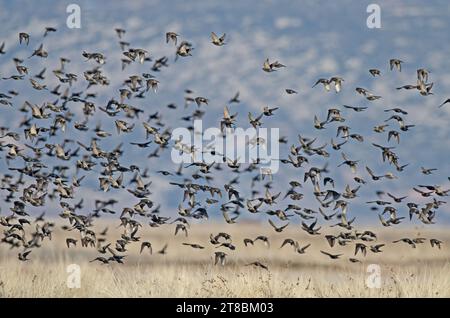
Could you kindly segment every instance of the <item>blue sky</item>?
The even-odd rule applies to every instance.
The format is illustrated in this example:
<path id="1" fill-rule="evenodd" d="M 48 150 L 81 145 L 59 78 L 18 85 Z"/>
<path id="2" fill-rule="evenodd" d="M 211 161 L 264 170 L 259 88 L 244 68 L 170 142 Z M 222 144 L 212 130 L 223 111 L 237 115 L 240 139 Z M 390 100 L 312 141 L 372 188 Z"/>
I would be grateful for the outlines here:
<path id="1" fill-rule="evenodd" d="M 411 200 L 425 201 L 412 195 L 411 188 L 418 184 L 438 184 L 448 188 L 450 145 L 450 106 L 437 108 L 450 94 L 450 44 L 448 40 L 450 9 L 447 1 L 428 1 L 425 7 L 422 1 L 377 1 L 381 8 L 382 29 L 369 29 L 366 25 L 368 1 L 155 1 L 0 1 L 0 42 L 5 41 L 7 54 L 0 56 L 0 76 L 8 76 L 16 71 L 11 59 L 15 56 L 25 58 L 41 43 L 44 26 L 55 26 L 59 30 L 43 40 L 49 55 L 47 60 L 33 58 L 25 62 L 33 74 L 47 66 L 47 86 L 54 87 L 57 83 L 48 71 L 57 67 L 60 55 L 72 59 L 67 69 L 80 77 L 73 90 L 83 90 L 86 84 L 82 79 L 82 72 L 93 67 L 93 63 L 84 61 L 80 52 L 103 52 L 108 58 L 103 70 L 111 80 L 111 87 L 91 89 L 99 95 L 96 104 L 103 105 L 112 97 L 118 98 L 118 89 L 126 76 L 150 71 L 150 64 L 132 65 L 122 73 L 119 62 L 121 54 L 114 28 L 121 27 L 127 30 L 125 38 L 132 46 L 147 49 L 153 58 L 168 55 L 170 67 L 155 75 L 161 83 L 158 94 L 149 94 L 144 101 L 133 101 L 133 105 L 146 109 L 146 115 L 159 111 L 172 129 L 184 124 L 179 118 L 192 111 L 183 109 L 183 89 L 193 89 L 195 96 L 205 96 L 211 100 L 203 126 L 217 126 L 224 106 L 236 91 L 240 91 L 241 104 L 232 107 L 239 115 L 238 125 L 248 127 L 246 115 L 249 111 L 255 114 L 267 105 L 281 107 L 274 117 L 264 120 L 268 127 L 280 128 L 280 134 L 289 137 L 288 146 L 297 141 L 298 133 L 309 137 L 318 136 L 318 145 L 329 141 L 336 132 L 336 125 L 331 125 L 322 132 L 313 128 L 313 117 L 326 118 L 327 109 L 345 104 L 370 107 L 364 113 L 342 112 L 353 132 L 368 136 L 362 145 L 353 141 L 343 150 L 352 158 L 359 159 L 381 174 L 390 171 L 399 174 L 389 166 L 381 163 L 379 152 L 369 142 L 387 144 L 386 135 L 372 134 L 372 127 L 390 117 L 382 110 L 399 106 L 409 112 L 406 121 L 417 125 L 411 131 L 401 135 L 401 144 L 395 147 L 401 162 L 410 164 L 397 181 L 388 180 L 362 187 L 359 198 L 351 202 L 350 212 L 363 222 L 377 222 L 377 217 L 364 202 L 375 198 L 375 190 L 384 189 L 399 195 L 411 195 Z M 152 172 L 152 199 L 162 204 L 164 213 L 172 214 L 183 194 L 168 185 L 168 181 L 177 181 L 177 178 L 164 178 Z M 0 81 L 1 92 L 14 88 L 22 93 L 13 102 L 18 109 L 25 100 L 38 104 L 55 99 L 45 93 L 32 90 L 28 82 Z M 138 162 L 154 170 L 176 170 L 167 153 L 160 160 L 147 161 L 146 156 L 150 151 L 127 146 L 123 164 Z M 429 68 L 434 94 L 423 98 L 417 91 L 397 91 L 395 87 L 415 83 L 416 68 Z M 76 197 L 121 197 L 123 206 L 131 206 L 136 200 L 124 192 L 97 193 L 96 175 L 90 175 Z M 165 43 L 166 31 L 175 31 L 194 45 L 193 56 L 174 62 L 174 47 Z M 333 152 L 329 162 L 338 190 L 352 181 L 348 169 L 335 167 L 341 162 L 340 152 Z M 318 78 L 336 76 L 345 78 L 342 92 L 337 94 L 311 87 Z M 274 187 L 287 188 L 286 184 L 292 179 L 303 180 L 303 170 L 283 167 L 274 179 Z M 80 4 L 82 28 L 71 30 L 66 27 L 66 8 L 69 3 Z M 268 75 L 260 69 L 265 57 L 279 60 L 288 67 Z M 0 125 L 14 126 L 21 118 L 17 111 L 1 110 Z M 227 34 L 228 44 L 221 48 L 211 45 L 209 35 L 211 31 Z M 363 87 L 383 97 L 380 101 L 369 102 L 355 92 L 354 87 Z M 312 209 L 318 208 L 308 185 L 304 187 L 305 198 L 300 205 Z M 388 71 L 389 58 L 399 58 L 405 62 L 401 73 Z M 18 46 L 18 33 L 22 31 L 31 33 L 30 47 Z M 438 221 L 448 223 L 450 219 L 449 207 L 445 205 L 438 212 Z M 115 134 L 114 126 L 97 115 L 91 126 L 101 119 L 104 128 Z M 425 176 L 420 173 L 420 166 L 440 169 L 434 175 Z M 109 149 L 118 143 L 117 138 L 101 142 L 102 148 Z M 243 175 L 240 190 L 249 194 L 249 180 Z M 141 141 L 146 137 L 140 126 L 131 139 Z M 369 68 L 380 68 L 382 76 L 374 79 L 368 72 Z M 218 185 L 232 178 L 224 172 L 215 179 Z M 287 96 L 284 88 L 294 88 L 300 94 Z M 170 102 L 179 105 L 175 112 L 164 107 Z M 368 175 L 360 166 L 359 174 L 368 180 Z M 400 214 L 407 215 L 406 207 L 399 205 Z M 91 136 L 78 136 L 86 144 Z M 210 215 L 219 214 L 217 207 L 211 209 Z M 1 174 L 6 168 L 2 158 Z M 67 133 L 73 137 L 73 129 Z M 56 141 L 68 136 L 59 136 Z"/>

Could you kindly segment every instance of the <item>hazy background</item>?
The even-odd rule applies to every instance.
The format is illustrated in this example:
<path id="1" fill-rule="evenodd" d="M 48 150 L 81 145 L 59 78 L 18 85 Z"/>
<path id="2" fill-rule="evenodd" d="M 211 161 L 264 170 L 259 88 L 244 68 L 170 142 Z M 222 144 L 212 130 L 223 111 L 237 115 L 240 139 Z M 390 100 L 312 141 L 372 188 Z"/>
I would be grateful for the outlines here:
<path id="1" fill-rule="evenodd" d="M 47 66 L 46 83 L 51 89 L 58 84 L 51 71 L 59 66 L 60 55 L 72 60 L 65 68 L 79 77 L 72 91 L 84 90 L 86 86 L 82 72 L 95 66 L 94 62 L 85 62 L 81 54 L 83 50 L 103 53 L 108 57 L 103 69 L 112 83 L 107 87 L 92 87 L 89 92 L 98 92 L 96 106 L 104 106 L 111 97 L 118 98 L 118 88 L 130 74 L 151 73 L 152 62 L 144 65 L 132 64 L 122 73 L 120 65 L 121 53 L 114 27 L 127 29 L 124 39 L 132 46 L 148 50 L 153 59 L 168 55 L 170 66 L 155 74 L 160 83 L 158 94 L 149 93 L 144 100 L 133 99 L 128 103 L 146 110 L 140 121 L 145 120 L 149 114 L 159 111 L 170 128 L 186 125 L 180 118 L 192 112 L 195 106 L 184 109 L 184 88 L 194 90 L 194 96 L 204 96 L 210 99 L 203 127 L 218 126 L 224 105 L 239 90 L 242 103 L 230 107 L 239 113 L 238 126 L 248 127 L 247 112 L 259 113 L 265 105 L 281 107 L 274 117 L 263 119 L 264 127 L 280 127 L 280 135 L 288 137 L 289 141 L 282 151 L 284 155 L 291 144 L 298 143 L 297 134 L 307 137 L 319 136 L 316 145 L 322 145 L 335 136 L 337 124 L 329 125 L 326 130 L 316 131 L 313 126 L 314 114 L 324 121 L 328 108 L 344 105 L 369 106 L 367 111 L 359 113 L 347 110 L 343 112 L 352 133 L 359 133 L 367 137 L 363 145 L 351 140 L 343 149 L 351 158 L 361 160 L 358 175 L 369 181 L 369 177 L 363 168 L 366 163 L 379 175 L 391 171 L 401 178 L 369 184 L 359 191 L 360 199 L 352 200 L 348 214 L 358 216 L 359 222 L 377 222 L 379 217 L 363 202 L 376 198 L 375 191 L 382 189 L 398 195 L 411 195 L 407 200 L 421 200 L 410 189 L 417 184 L 441 184 L 448 189 L 450 145 L 450 105 L 440 109 L 436 107 L 450 96 L 450 45 L 448 34 L 450 27 L 450 6 L 444 1 L 376 1 L 381 7 L 382 29 L 369 29 L 366 25 L 368 1 L 125 1 L 0 1 L 0 43 L 5 40 L 7 53 L 0 57 L 0 76 L 5 77 L 16 73 L 12 57 L 27 58 L 42 41 L 49 54 L 47 59 L 33 58 L 24 62 L 34 75 Z M 150 167 L 152 199 L 162 205 L 161 213 L 173 214 L 182 197 L 180 189 L 169 186 L 167 181 L 181 181 L 174 177 L 164 178 L 154 173 L 158 169 L 174 170 L 178 167 L 171 163 L 168 149 L 160 159 L 145 159 L 154 148 L 154 144 L 149 150 L 127 146 L 122 164 L 136 163 Z M 372 133 L 372 128 L 392 115 L 381 110 L 399 106 L 409 112 L 405 123 L 417 125 L 412 130 L 401 134 L 401 143 L 395 149 L 401 164 L 410 164 L 402 174 L 381 162 L 381 152 L 372 146 L 371 141 L 387 146 L 387 133 L 381 135 Z M 55 100 L 55 96 L 33 90 L 27 81 L 0 81 L 0 93 L 15 89 L 21 93 L 14 101 L 14 110 L 1 106 L 0 125 L 9 127 L 18 132 L 17 124 L 23 117 L 17 110 L 25 100 L 38 104 Z M 97 174 L 91 173 L 76 194 L 76 200 L 84 197 L 88 214 L 91 197 L 123 199 L 116 209 L 138 202 L 125 191 L 114 190 L 105 194 L 98 192 Z M 434 84 L 432 96 L 423 97 L 416 91 L 397 91 L 395 87 L 416 83 L 416 68 L 430 69 L 430 79 Z M 175 50 L 173 44 L 165 44 L 166 31 L 175 31 L 194 45 L 193 56 L 174 62 Z M 341 161 L 340 153 L 328 148 L 331 155 L 329 164 L 339 192 L 349 183 L 354 184 L 348 168 L 335 168 Z M 274 178 L 273 188 L 280 186 L 284 193 L 290 180 L 303 180 L 304 170 L 283 165 Z M 336 76 L 345 78 L 341 94 L 325 93 L 322 87 L 311 88 L 317 78 Z M 81 6 L 81 29 L 68 29 L 66 8 L 71 2 Z M 261 69 L 265 57 L 282 62 L 287 68 L 267 75 Z M 112 118 L 104 118 L 103 113 L 97 111 L 96 119 L 89 122 L 92 129 L 100 119 L 104 128 L 117 136 Z M 210 43 L 210 31 L 227 34 L 227 45 L 217 48 Z M 384 98 L 370 103 L 355 92 L 355 87 L 363 87 Z M 300 191 L 306 195 L 300 206 L 315 209 L 317 205 L 309 185 Z M 92 133 L 72 135 L 72 127 L 67 134 L 48 141 L 55 143 L 66 138 L 74 138 L 88 144 Z M 389 58 L 399 58 L 405 62 L 401 73 L 389 71 Z M 450 219 L 449 207 L 440 207 L 436 221 L 449 224 Z M 18 33 L 24 31 L 31 35 L 30 46 L 18 46 Z M 145 136 L 142 126 L 138 123 L 131 140 L 142 142 Z M 221 172 L 212 184 L 219 186 L 235 177 Z M 101 148 L 109 150 L 119 143 L 118 138 L 100 141 Z M 239 189 L 248 196 L 250 180 L 243 175 Z M 420 166 L 439 169 L 434 175 L 425 176 L 420 173 Z M 42 39 L 45 25 L 57 27 L 58 31 Z M 379 68 L 383 75 L 374 79 L 367 71 L 371 68 Z M 70 103 L 72 112 L 80 114 L 80 104 Z M 286 95 L 284 88 L 296 89 L 300 94 Z M 8 173 L 3 157 L 0 164 L 1 174 Z M 170 102 L 179 106 L 176 111 L 165 108 Z M 219 207 L 208 209 L 210 215 L 219 214 Z M 23 160 L 15 160 L 10 166 L 23 166 Z M 401 215 L 408 215 L 403 203 L 399 209 Z M 10 204 L 0 203 L 2 210 L 7 210 Z M 398 124 L 392 121 L 389 126 L 398 130 Z M 279 205 L 284 208 L 289 203 L 286 199 Z M 322 159 L 311 162 L 322 166 Z M 122 141 L 130 141 L 129 137 L 121 136 Z M 43 207 L 29 211 L 44 211 Z M 49 209 L 49 213 L 60 210 Z"/>

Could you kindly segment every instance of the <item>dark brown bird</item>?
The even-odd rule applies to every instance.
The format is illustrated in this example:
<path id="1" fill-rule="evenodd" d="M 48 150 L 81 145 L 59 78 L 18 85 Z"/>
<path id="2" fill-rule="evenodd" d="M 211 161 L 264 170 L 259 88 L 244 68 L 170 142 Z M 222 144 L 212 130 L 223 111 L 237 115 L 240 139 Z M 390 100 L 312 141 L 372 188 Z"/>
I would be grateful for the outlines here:
<path id="1" fill-rule="evenodd" d="M 143 250 L 146 248 L 148 248 L 151 255 L 153 251 L 152 248 L 152 244 L 150 242 L 144 241 L 146 242 L 142 242 L 141 245 L 140 250 L 140 254 L 142 254 Z"/>
<path id="2" fill-rule="evenodd" d="M 258 261 L 254 261 L 256 262 L 253 262 L 245 265 L 248 266 L 252 266 L 259 267 L 266 270 L 269 270 L 268 266 L 265 265 Z"/>
<path id="3" fill-rule="evenodd" d="M 325 255 L 326 255 L 332 259 L 337 259 L 344 254 L 333 254 L 320 250 L 321 253 Z"/>
<path id="4" fill-rule="evenodd" d="M 76 239 L 68 238 L 67 237 L 66 242 L 67 248 L 70 248 L 71 243 L 74 247 L 75 245 L 76 247 L 77 241 Z"/>

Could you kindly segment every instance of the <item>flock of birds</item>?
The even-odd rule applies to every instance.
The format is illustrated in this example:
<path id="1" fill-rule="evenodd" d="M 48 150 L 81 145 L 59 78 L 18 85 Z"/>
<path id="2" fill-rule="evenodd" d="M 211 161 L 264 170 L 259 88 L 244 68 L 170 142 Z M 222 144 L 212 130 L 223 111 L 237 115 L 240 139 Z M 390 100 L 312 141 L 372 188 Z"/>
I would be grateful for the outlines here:
<path id="1" fill-rule="evenodd" d="M 195 153 L 196 149 L 191 145 L 171 140 L 171 132 L 160 111 L 149 115 L 145 122 L 140 118 L 147 111 L 131 104 L 145 97 L 152 91 L 156 93 L 161 82 L 153 75 L 170 66 L 168 57 L 152 58 L 147 50 L 134 47 L 125 40 L 126 30 L 115 29 L 123 56 L 121 61 L 122 71 L 134 62 L 153 72 L 132 75 L 124 79 L 117 93 L 103 106 L 93 88 L 110 85 L 110 81 L 101 68 L 109 59 L 100 52 L 80 52 L 88 68 L 81 76 L 67 71 L 71 61 L 61 56 L 60 67 L 48 74 L 46 67 L 34 75 L 26 63 L 30 59 L 45 59 L 49 57 L 44 41 L 25 58 L 13 58 L 16 73 L 1 77 L 1 81 L 28 81 L 31 88 L 45 94 L 47 100 L 40 104 L 27 101 L 19 108 L 15 101 L 21 93 L 14 90 L 0 93 L 0 105 L 24 115 L 18 127 L 0 127 L 0 155 L 6 162 L 9 172 L 1 175 L 0 192 L 5 195 L 4 203 L 10 204 L 9 215 L 0 215 L 0 224 L 3 228 L 2 244 L 18 250 L 19 261 L 30 260 L 30 253 L 51 238 L 56 225 L 43 214 L 34 219 L 27 211 L 29 206 L 45 209 L 47 200 L 58 201 L 61 209 L 59 215 L 66 223 L 62 228 L 67 233 L 66 244 L 68 249 L 78 245 L 97 250 L 99 254 L 92 262 L 109 263 L 123 263 L 130 244 L 139 244 L 141 253 L 147 251 L 152 255 L 154 246 L 148 241 L 142 241 L 139 235 L 142 228 L 166 226 L 177 235 L 188 235 L 191 220 L 206 220 L 211 212 L 220 210 L 226 223 L 235 224 L 242 213 L 267 215 L 270 226 L 277 234 L 298 220 L 302 230 L 311 236 L 323 236 L 330 249 L 320 251 L 327 257 L 338 260 L 343 254 L 332 253 L 333 246 L 354 246 L 354 255 L 349 262 L 360 262 L 359 256 L 365 257 L 367 252 L 380 253 L 384 245 L 377 243 L 377 234 L 369 230 L 360 231 L 354 225 L 355 217 L 349 217 L 350 202 L 358 197 L 359 190 L 383 179 L 398 179 L 392 172 L 378 173 L 343 150 L 349 142 L 363 143 L 366 137 L 352 132 L 344 117 L 346 111 L 363 112 L 368 108 L 344 105 L 343 109 L 330 108 L 324 121 L 315 116 L 313 124 L 318 131 L 336 124 L 337 134 L 330 144 L 316 145 L 317 138 L 307 138 L 298 134 L 298 139 L 290 142 L 289 154 L 280 160 L 283 165 L 295 168 L 297 176 L 303 175 L 303 180 L 289 180 L 286 190 L 276 191 L 272 189 L 273 175 L 267 182 L 260 173 L 258 160 L 249 164 L 239 164 L 235 158 L 223 158 L 223 162 L 182 164 L 172 171 L 158 170 L 158 158 L 173 147 L 183 153 Z M 378 191 L 376 200 L 368 201 L 371 210 L 376 211 L 383 227 L 393 227 L 407 218 L 399 213 L 400 207 L 407 207 L 410 220 L 417 220 L 424 224 L 433 224 L 438 210 L 445 202 L 439 199 L 449 195 L 450 189 L 425 183 L 412 188 L 427 201 L 421 204 L 395 194 Z M 183 195 L 176 218 L 162 215 L 160 206 L 152 198 L 150 190 L 152 182 L 151 172 L 168 179 L 170 186 L 181 189 Z M 408 112 L 400 108 L 385 109 L 389 117 L 373 128 L 374 134 L 385 134 L 388 143 L 400 144 L 400 137 L 415 127 L 407 121 Z M 85 198 L 74 200 L 78 189 L 82 188 L 85 176 L 97 178 L 100 192 L 127 191 L 136 201 L 118 212 L 114 208 L 118 199 Z M 129 142 L 135 152 L 154 147 L 147 161 L 126 166 L 120 163 L 127 156 L 122 143 L 112 149 L 102 148 L 102 140 L 113 140 L 137 130 L 145 132 L 146 140 Z M 326 161 L 330 151 L 340 152 L 342 159 L 338 169 L 350 169 L 354 176 L 354 185 L 347 184 L 344 189 L 337 189 Z M 194 110 L 180 118 L 188 124 L 203 117 L 210 99 L 185 89 L 185 111 Z M 228 254 L 237 248 L 231 237 L 226 231 L 210 235 L 209 243 L 218 249 L 212 256 L 215 264 L 225 265 Z M 107 237 L 107 229 L 97 233 L 93 229 L 95 218 L 119 213 L 122 234 L 115 242 Z M 181 39 L 178 33 L 166 32 L 167 45 L 175 45 L 175 60 L 194 57 L 194 44 Z M 395 146 L 372 143 L 375 150 L 381 153 L 381 160 L 401 173 L 407 168 L 395 152 Z M 413 90 L 424 96 L 432 95 L 433 82 L 429 82 L 429 71 L 419 68 L 415 84 L 400 86 L 397 90 Z M 219 124 L 224 134 L 234 129 L 238 113 L 231 115 L 230 108 L 238 105 L 240 98 L 238 93 L 228 101 Z M 341 92 L 345 80 L 338 76 L 318 79 L 312 87 L 323 86 L 325 91 Z M 413 248 L 428 241 L 431 247 L 441 248 L 442 242 L 436 238 L 413 237 L 396 240 L 391 244 L 404 243 Z M 259 115 L 248 114 L 248 123 L 256 129 L 262 126 L 262 120 L 275 115 L 279 108 L 266 106 Z M 300 206 L 305 194 L 300 191 L 308 182 L 312 188 L 312 197 L 317 200 L 318 210 Z M 286 238 L 280 248 L 292 247 L 296 254 L 305 254 L 311 244 L 300 244 L 296 239 Z M 261 71 L 269 73 L 282 70 L 286 66 L 279 62 L 265 59 Z M 255 238 L 244 238 L 245 249 L 256 244 L 271 245 L 268 236 L 260 235 Z M 370 102 L 383 97 L 358 86 L 355 91 Z M 117 132 L 113 133 L 92 122 L 100 113 L 103 122 L 114 123 Z M 214 177 L 222 169 L 234 178 L 222 185 L 215 184 Z M 226 44 L 226 35 L 211 34 L 211 44 L 220 47 Z M 398 59 L 390 59 L 390 71 L 401 71 L 404 62 Z M 31 36 L 20 32 L 18 45 L 28 47 Z M 338 235 L 322 234 L 325 225 L 341 229 Z M 95 200 L 95 210 L 84 212 L 84 200 Z M 242 174 L 252 175 L 250 185 L 239 186 Z M 201 243 L 184 242 L 186 248 L 205 249 Z M 87 85 L 83 91 L 75 92 L 72 85 L 84 81 Z M 325 164 L 319 167 L 310 163 L 311 157 L 324 159 Z M 76 135 L 85 135 L 91 140 L 89 145 L 84 145 Z M 374 77 L 384 76 L 379 69 L 370 69 L 368 73 Z M 43 37 L 47 39 L 57 28 L 46 27 Z M 421 167 L 422 175 L 432 174 L 436 169 Z M 246 265 L 268 268 L 266 264 L 256 261 Z M 48 80 L 51 75 L 59 84 L 49 88 Z M 252 189 L 251 197 L 244 197 L 242 189 Z M 167 244 L 154 253 L 167 254 Z M 284 90 L 290 95 L 299 93 L 291 87 Z M 280 137 L 280 146 L 288 144 L 287 137 Z M 5 42 L 0 47 L 0 57 L 5 54 Z M 168 104 L 169 111 L 177 109 L 176 104 Z M 76 116 L 74 108 L 82 109 L 82 115 Z M 450 102 L 447 98 L 439 108 Z M 258 140 L 258 147 L 265 142 Z"/>

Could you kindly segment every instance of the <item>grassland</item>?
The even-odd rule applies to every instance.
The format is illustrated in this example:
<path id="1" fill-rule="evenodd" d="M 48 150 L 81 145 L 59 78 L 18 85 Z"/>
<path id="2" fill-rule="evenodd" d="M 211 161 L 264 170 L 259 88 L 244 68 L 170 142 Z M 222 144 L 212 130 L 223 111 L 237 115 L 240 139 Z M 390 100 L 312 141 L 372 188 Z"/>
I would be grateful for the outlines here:
<path id="1" fill-rule="evenodd" d="M 354 254 L 354 245 L 329 247 L 323 237 L 309 236 L 295 226 L 290 226 L 281 233 L 269 231 L 268 227 L 254 224 L 218 225 L 194 224 L 190 229 L 188 238 L 180 234 L 174 236 L 174 226 L 170 225 L 158 228 L 147 228 L 140 231 L 141 241 L 151 241 L 153 248 L 153 255 L 146 251 L 139 255 L 140 242 L 132 243 L 128 251 L 125 264 L 105 265 L 89 261 L 99 255 L 94 248 L 72 247 L 68 250 L 65 244 L 65 237 L 77 238 L 75 233 L 56 230 L 51 241 L 45 240 L 41 248 L 30 253 L 30 261 L 22 262 L 17 259 L 18 249 L 10 250 L 6 244 L 0 244 L 0 297 L 450 297 L 450 233 L 445 230 L 427 230 L 423 228 L 385 230 L 379 234 L 378 243 L 387 243 L 383 253 L 376 254 L 368 252 L 367 257 L 357 256 L 363 263 L 351 263 L 348 259 Z M 403 237 L 438 238 L 444 242 L 441 249 L 431 248 L 428 241 L 413 248 L 404 243 L 391 244 L 392 240 Z M 209 234 L 225 231 L 231 235 L 237 250 L 232 251 L 225 248 L 217 248 L 209 243 Z M 369 288 L 366 283 L 368 276 L 367 267 L 370 263 L 380 265 L 381 288 Z M 66 271 L 69 264 L 76 264 L 80 267 L 81 281 L 80 288 L 68 288 L 67 281 L 71 274 Z M 305 254 L 298 254 L 289 246 L 279 249 L 283 240 L 288 237 L 298 240 L 301 245 L 312 243 Z M 242 241 L 244 237 L 254 238 L 260 234 L 268 235 L 271 243 L 270 248 L 257 241 L 253 247 L 245 247 Z M 116 223 L 108 224 L 102 223 L 98 230 L 108 225 L 110 229 L 106 239 L 112 242 L 120 236 Z M 214 266 L 214 251 L 225 251 L 228 255 L 226 266 Z M 320 253 L 321 249 L 331 252 L 344 254 L 339 260 L 332 260 Z M 206 247 L 200 250 L 181 245 L 182 242 L 198 243 Z M 245 265 L 255 260 L 268 266 L 269 270 Z M 168 243 L 167 254 L 161 255 L 156 252 Z M 322 234 L 337 234 L 339 230 L 328 228 Z"/>

